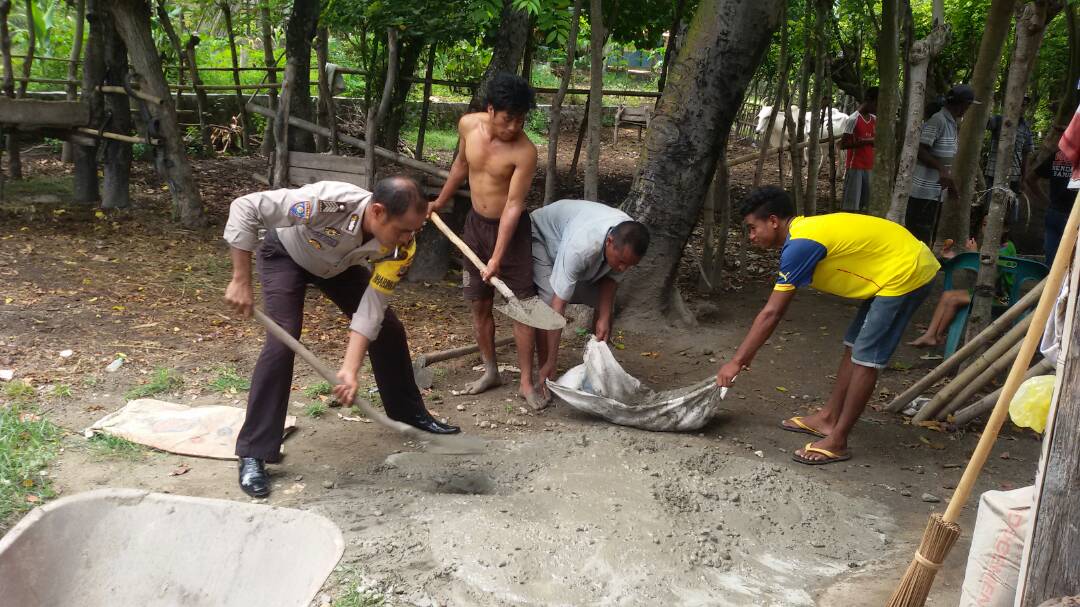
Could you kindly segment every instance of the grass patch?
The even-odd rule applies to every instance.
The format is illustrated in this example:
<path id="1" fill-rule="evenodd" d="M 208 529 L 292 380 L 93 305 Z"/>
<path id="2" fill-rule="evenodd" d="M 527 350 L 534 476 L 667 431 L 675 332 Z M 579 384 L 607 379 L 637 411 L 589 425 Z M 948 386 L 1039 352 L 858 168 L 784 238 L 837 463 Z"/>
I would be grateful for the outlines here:
<path id="1" fill-rule="evenodd" d="M 382 594 L 369 591 L 361 591 L 359 586 L 352 586 L 349 591 L 332 602 L 332 607 L 382 607 L 385 603 L 385 599 Z"/>
<path id="2" fill-rule="evenodd" d="M 0 408 L 0 531 L 6 530 L 13 516 L 23 512 L 46 500 L 55 496 L 49 478 L 43 474 L 46 466 L 57 454 L 62 431 L 56 426 L 32 413 L 17 403 L 8 407 Z"/>
<path id="3" fill-rule="evenodd" d="M 55 385 L 52 394 L 54 397 L 61 398 L 70 398 L 73 394 L 71 386 L 67 384 L 60 383 Z"/>
<path id="4" fill-rule="evenodd" d="M 98 433 L 89 439 L 91 450 L 98 458 L 107 459 L 138 460 L 143 458 L 146 452 L 145 448 L 135 443 L 123 438 L 102 433 Z"/>
<path id="5" fill-rule="evenodd" d="M 323 381 L 307 387 L 304 390 L 304 395 L 309 398 L 314 399 L 323 396 L 330 395 L 332 392 L 332 386 L 330 383 Z"/>
<path id="6" fill-rule="evenodd" d="M 154 371 L 149 382 L 132 388 L 125 393 L 125 397 L 130 400 L 148 397 L 177 390 L 184 384 L 178 372 L 174 370 L 166 368 L 159 368 Z"/>
<path id="7" fill-rule="evenodd" d="M 4 393 L 7 398 L 17 401 L 22 401 L 30 399 L 36 395 L 36 391 L 32 385 L 21 380 L 15 380 L 8 383 L 4 389 Z"/>
<path id="8" fill-rule="evenodd" d="M 234 394 L 238 392 L 247 391 L 250 389 L 250 382 L 246 377 L 240 376 L 235 368 L 229 367 L 222 367 L 217 370 L 217 376 L 209 382 L 210 388 L 219 393 L 229 393 Z"/>
<path id="9" fill-rule="evenodd" d="M 321 418 L 327 411 L 327 406 L 320 402 L 318 403 L 311 403 L 305 407 L 305 413 L 308 417 L 315 418 Z"/>
<path id="10" fill-rule="evenodd" d="M 30 179 L 10 180 L 5 180 L 5 196 L 6 200 L 22 202 L 19 198 L 43 195 L 53 195 L 64 201 L 70 201 L 73 195 L 73 177 L 69 175 L 62 176 L 43 176 Z"/>

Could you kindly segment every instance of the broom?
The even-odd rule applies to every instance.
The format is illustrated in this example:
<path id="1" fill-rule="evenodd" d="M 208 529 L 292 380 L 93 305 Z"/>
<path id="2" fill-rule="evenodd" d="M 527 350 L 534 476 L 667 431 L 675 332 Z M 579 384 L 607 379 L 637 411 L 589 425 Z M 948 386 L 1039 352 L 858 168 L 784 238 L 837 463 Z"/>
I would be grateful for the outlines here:
<path id="1" fill-rule="evenodd" d="M 1070 262 L 1080 223 L 1080 193 L 1078 193 L 1067 222 L 1058 251 L 1024 339 L 991 415 L 944 514 L 932 513 L 920 544 L 900 583 L 887 603 L 887 607 L 921 607 L 925 602 L 936 574 L 960 533 L 960 527 L 956 522 L 987 459 L 1006 417 L 1009 406 L 1029 366 L 1057 297 Z"/>

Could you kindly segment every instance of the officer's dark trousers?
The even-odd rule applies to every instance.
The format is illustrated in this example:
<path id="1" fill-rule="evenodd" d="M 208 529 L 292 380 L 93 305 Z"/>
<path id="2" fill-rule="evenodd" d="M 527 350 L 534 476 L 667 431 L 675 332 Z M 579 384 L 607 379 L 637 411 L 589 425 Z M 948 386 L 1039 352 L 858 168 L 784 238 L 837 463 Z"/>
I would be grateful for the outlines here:
<path id="1" fill-rule="evenodd" d="M 266 314 L 295 337 L 299 338 L 302 326 L 304 298 L 307 283 L 316 286 L 350 318 L 358 306 L 370 278 L 370 272 L 362 266 L 354 266 L 334 277 L 324 279 L 309 273 L 294 262 L 271 229 L 256 254 L 256 262 L 262 287 L 262 299 Z M 242 457 L 253 457 L 273 462 L 279 459 L 293 374 L 294 354 L 285 344 L 268 335 L 252 377 L 245 422 L 237 437 L 236 454 Z M 378 338 L 370 344 L 368 352 L 376 382 L 388 417 L 401 420 L 426 412 L 420 392 L 415 382 L 404 327 L 392 310 L 387 309 Z"/>

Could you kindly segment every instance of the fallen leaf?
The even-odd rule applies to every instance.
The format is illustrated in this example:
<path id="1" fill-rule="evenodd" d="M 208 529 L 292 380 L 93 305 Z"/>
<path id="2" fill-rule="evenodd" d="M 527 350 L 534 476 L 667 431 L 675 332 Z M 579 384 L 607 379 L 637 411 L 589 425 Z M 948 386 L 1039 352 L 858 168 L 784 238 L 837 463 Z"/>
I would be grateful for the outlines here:
<path id="1" fill-rule="evenodd" d="M 183 475 L 190 471 L 191 468 L 185 464 L 182 464 L 169 473 L 170 476 L 178 476 Z"/>
<path id="2" fill-rule="evenodd" d="M 786 387 L 780 386 L 776 386 L 776 388 L 775 389 L 780 392 L 784 393 L 788 392 L 788 389 Z"/>
<path id="3" fill-rule="evenodd" d="M 938 450 L 944 450 L 945 448 L 944 444 L 935 443 L 924 437 L 920 437 L 920 441 L 924 444 L 933 449 Z"/>

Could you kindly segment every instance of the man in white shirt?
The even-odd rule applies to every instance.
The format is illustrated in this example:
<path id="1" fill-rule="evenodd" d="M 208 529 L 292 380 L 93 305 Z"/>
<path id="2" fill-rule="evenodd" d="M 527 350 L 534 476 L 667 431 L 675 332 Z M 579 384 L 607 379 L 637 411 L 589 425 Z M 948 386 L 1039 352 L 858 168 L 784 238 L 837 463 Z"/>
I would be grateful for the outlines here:
<path id="1" fill-rule="evenodd" d="M 434 433 L 456 433 L 459 428 L 437 422 L 427 411 L 414 380 L 404 326 L 387 306 L 394 287 L 406 273 L 416 252 L 415 236 L 426 220 L 427 202 L 414 181 L 406 176 L 381 179 L 372 193 L 348 183 L 324 181 L 293 189 L 282 189 L 253 193 L 234 200 L 223 236 L 231 248 L 233 275 L 224 300 L 246 318 L 255 304 L 251 281 L 251 258 L 255 251 L 266 314 L 296 338 L 300 338 L 306 285 L 314 284 L 351 319 L 348 343 L 334 392 L 339 401 L 351 404 L 358 387 L 357 375 L 365 354 L 370 354 L 372 368 L 388 417 Z M 263 464 L 279 461 L 295 354 L 284 344 L 268 335 L 254 370 L 245 421 L 237 437 L 241 490 L 255 498 L 269 495 L 269 479 Z M 268 230 L 261 246 L 257 238 L 260 227 Z"/>

